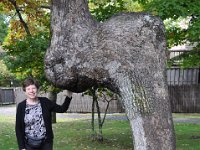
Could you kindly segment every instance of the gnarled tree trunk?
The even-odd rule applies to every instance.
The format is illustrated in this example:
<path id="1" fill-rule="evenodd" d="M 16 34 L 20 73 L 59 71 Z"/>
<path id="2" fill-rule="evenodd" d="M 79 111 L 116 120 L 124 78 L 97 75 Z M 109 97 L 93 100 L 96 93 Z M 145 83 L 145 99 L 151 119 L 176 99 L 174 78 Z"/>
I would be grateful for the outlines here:
<path id="1" fill-rule="evenodd" d="M 93 20 L 89 12 L 87 0 L 52 0 L 52 14 L 51 21 L 52 37 L 50 46 L 47 51 L 45 59 L 45 71 L 49 80 L 53 82 L 56 86 L 76 92 L 82 92 L 95 85 L 102 85 L 119 94 L 125 107 L 126 112 L 129 119 L 133 135 L 133 141 L 135 150 L 175 150 L 175 138 L 171 112 L 165 76 L 165 53 L 166 45 L 164 32 L 164 25 L 160 19 L 151 15 L 142 13 L 124 13 L 116 15 L 103 23 L 99 23 Z"/>

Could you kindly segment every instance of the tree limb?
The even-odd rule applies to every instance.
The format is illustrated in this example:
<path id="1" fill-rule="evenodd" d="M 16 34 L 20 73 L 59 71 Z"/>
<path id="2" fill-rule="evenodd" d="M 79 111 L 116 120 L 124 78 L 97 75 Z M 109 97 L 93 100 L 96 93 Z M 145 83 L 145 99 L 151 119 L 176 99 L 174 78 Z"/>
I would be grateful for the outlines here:
<path id="1" fill-rule="evenodd" d="M 27 24 L 23 19 L 21 14 L 20 11 L 20 10 L 17 5 L 15 0 L 8 0 L 15 8 L 17 14 L 20 20 L 20 21 L 22 24 L 27 34 L 27 35 L 31 36 L 31 34 Z"/>

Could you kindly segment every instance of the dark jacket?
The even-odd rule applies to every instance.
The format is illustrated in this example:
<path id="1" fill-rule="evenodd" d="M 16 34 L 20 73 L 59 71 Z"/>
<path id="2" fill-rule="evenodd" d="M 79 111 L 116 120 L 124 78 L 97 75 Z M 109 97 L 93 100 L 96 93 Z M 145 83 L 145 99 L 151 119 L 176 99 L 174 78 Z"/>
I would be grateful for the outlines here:
<path id="1" fill-rule="evenodd" d="M 55 112 L 60 113 L 66 112 L 70 104 L 72 98 L 66 97 L 64 103 L 61 105 L 59 105 L 49 100 L 48 98 L 44 97 L 38 97 L 40 101 L 42 109 L 42 112 L 46 129 L 46 141 L 52 141 L 53 139 L 52 122 L 51 112 Z M 15 128 L 17 140 L 19 148 L 20 149 L 24 149 L 25 147 L 25 126 L 24 121 L 26 104 L 26 100 L 25 100 L 18 104 L 17 108 L 16 119 L 16 124 Z"/>

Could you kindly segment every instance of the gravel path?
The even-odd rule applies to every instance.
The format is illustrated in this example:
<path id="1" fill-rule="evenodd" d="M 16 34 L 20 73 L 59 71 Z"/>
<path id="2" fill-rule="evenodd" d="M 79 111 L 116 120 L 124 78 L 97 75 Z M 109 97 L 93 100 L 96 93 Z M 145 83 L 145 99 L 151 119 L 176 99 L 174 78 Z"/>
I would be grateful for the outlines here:
<path id="1" fill-rule="evenodd" d="M 60 118 L 78 119 L 91 119 L 91 113 L 65 113 L 61 114 L 57 113 L 57 117 Z M 2 114 L 6 116 L 15 116 L 16 112 L 16 106 L 14 105 L 0 105 L 0 112 L 1 116 Z M 175 123 L 187 123 L 200 124 L 200 118 L 175 118 L 173 119 Z M 123 113 L 115 113 L 111 114 L 107 114 L 106 119 L 113 120 L 127 120 L 127 118 L 125 114 Z M 97 115 L 94 116 L 97 117 Z"/>

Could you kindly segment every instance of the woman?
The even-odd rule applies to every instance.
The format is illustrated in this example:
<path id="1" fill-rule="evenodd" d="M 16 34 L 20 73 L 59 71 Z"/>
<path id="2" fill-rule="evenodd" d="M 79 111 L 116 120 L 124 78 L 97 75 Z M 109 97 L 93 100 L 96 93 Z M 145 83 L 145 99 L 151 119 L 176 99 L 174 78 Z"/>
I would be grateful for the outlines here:
<path id="1" fill-rule="evenodd" d="M 25 100 L 18 104 L 16 116 L 16 128 L 15 128 L 18 145 L 20 150 L 52 150 L 53 148 L 53 140 L 52 121 L 51 112 L 56 112 L 61 113 L 66 112 L 70 104 L 72 97 L 72 92 L 69 91 L 65 93 L 66 97 L 64 102 L 61 106 L 49 100 L 48 98 L 44 97 L 39 97 L 37 96 L 39 87 L 39 83 L 35 80 L 31 78 L 27 78 L 23 83 L 23 91 L 24 91 L 27 98 Z"/>

